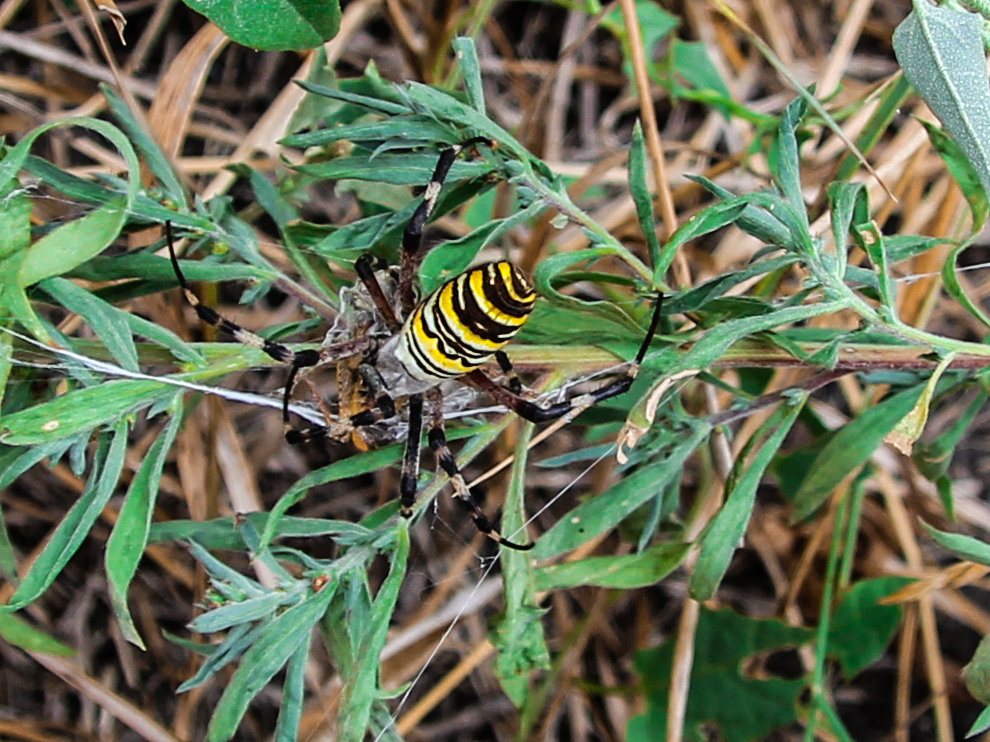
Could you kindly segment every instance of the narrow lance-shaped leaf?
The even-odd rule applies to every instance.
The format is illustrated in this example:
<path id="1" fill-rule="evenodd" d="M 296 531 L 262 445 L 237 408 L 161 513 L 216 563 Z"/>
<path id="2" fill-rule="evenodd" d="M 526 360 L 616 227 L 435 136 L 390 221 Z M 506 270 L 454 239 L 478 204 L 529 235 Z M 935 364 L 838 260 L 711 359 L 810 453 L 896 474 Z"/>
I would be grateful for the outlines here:
<path id="1" fill-rule="evenodd" d="M 646 154 L 641 123 L 638 119 L 634 126 L 629 155 L 629 186 L 636 210 L 640 226 L 648 245 L 651 259 L 650 264 L 655 268 L 660 264 L 660 246 L 655 224 L 655 219 L 651 194 L 648 185 L 646 175 Z"/>
<path id="2" fill-rule="evenodd" d="M 10 600 L 8 608 L 19 608 L 31 602 L 49 587 L 88 535 L 90 530 L 114 491 L 124 464 L 129 426 L 126 418 L 120 418 L 116 423 L 112 440 L 106 450 L 95 457 L 91 473 L 83 493 L 55 529 L 41 553 L 33 562 L 29 571 Z"/>
<path id="3" fill-rule="evenodd" d="M 127 592 L 144 552 L 150 527 L 151 519 L 165 461 L 181 425 L 181 394 L 176 394 L 172 406 L 176 411 L 171 417 L 160 435 L 150 447 L 138 471 L 134 476 L 113 530 L 107 543 L 105 562 L 112 606 L 125 638 L 143 649 L 144 645 L 127 606 Z"/>
<path id="4" fill-rule="evenodd" d="M 360 742 L 364 740 L 373 703 L 377 701 L 381 652 L 384 647 L 390 620 L 393 613 L 405 573 L 409 550 L 408 521 L 403 520 L 396 533 L 396 548 L 392 555 L 390 571 L 375 598 L 368 624 L 357 653 L 359 663 L 356 676 L 344 688 L 341 699 L 338 733 L 341 742 Z"/>
<path id="5" fill-rule="evenodd" d="M 209 742 L 221 742 L 233 736 L 250 702 L 309 638 L 313 627 L 323 615 L 333 595 L 335 583 L 330 583 L 320 592 L 309 596 L 302 602 L 289 608 L 264 625 L 255 642 L 244 654 L 238 669 L 224 691 L 211 719 L 206 738 Z"/>
<path id="6" fill-rule="evenodd" d="M 529 690 L 530 676 L 534 671 L 549 668 L 549 652 L 541 621 L 544 611 L 537 603 L 531 552 L 501 548 L 505 586 L 505 609 L 494 628 L 492 640 L 498 651 L 495 668 L 496 675 L 503 689 L 512 701 L 520 707 L 525 703 Z M 523 428 L 517 442 L 502 524 L 505 537 L 515 541 L 524 541 L 524 498 L 529 442 L 535 429 L 533 423 L 527 423 Z"/>
<path id="7" fill-rule="evenodd" d="M 836 433 L 821 450 L 809 469 L 794 497 L 793 521 L 798 521 L 812 514 L 843 479 L 865 463 L 883 439 L 914 406 L 924 389 L 921 384 L 896 394 L 866 410 Z"/>
<path id="8" fill-rule="evenodd" d="M 769 464 L 776 454 L 804 406 L 808 395 L 801 395 L 800 399 L 786 400 L 751 438 L 740 454 L 729 478 L 725 504 L 711 522 L 701 542 L 701 551 L 690 581 L 690 593 L 695 600 L 704 601 L 712 597 L 725 574 L 732 556 L 744 533 L 751 515 L 757 489 Z M 749 456 L 755 447 L 756 451 L 750 462 Z"/>

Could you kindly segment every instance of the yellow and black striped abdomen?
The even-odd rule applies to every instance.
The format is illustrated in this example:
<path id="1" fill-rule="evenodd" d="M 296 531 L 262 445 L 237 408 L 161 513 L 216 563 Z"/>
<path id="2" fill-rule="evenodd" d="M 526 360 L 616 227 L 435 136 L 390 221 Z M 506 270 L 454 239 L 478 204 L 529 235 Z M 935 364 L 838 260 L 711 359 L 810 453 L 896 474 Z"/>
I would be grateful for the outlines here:
<path id="1" fill-rule="evenodd" d="M 411 377 L 421 381 L 440 381 L 466 374 L 484 363 L 494 353 L 508 343 L 519 330 L 531 312 L 536 296 L 524 274 L 509 262 L 502 261 L 485 264 L 454 277 L 423 299 L 413 310 L 401 329 L 395 356 Z"/>

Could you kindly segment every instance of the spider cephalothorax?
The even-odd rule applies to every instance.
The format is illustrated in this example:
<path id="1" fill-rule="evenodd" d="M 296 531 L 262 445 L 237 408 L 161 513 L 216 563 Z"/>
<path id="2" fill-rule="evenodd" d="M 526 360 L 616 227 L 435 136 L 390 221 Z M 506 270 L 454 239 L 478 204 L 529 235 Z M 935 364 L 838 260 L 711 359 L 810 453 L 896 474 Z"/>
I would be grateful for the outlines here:
<path id="1" fill-rule="evenodd" d="M 428 422 L 428 443 L 440 467 L 449 475 L 457 501 L 466 507 L 479 530 L 504 546 L 517 549 L 531 548 L 502 537 L 474 500 L 448 446 L 444 430 L 444 389 L 456 381 L 478 389 L 527 420 L 538 423 L 574 415 L 598 402 L 628 391 L 658 327 L 661 303 L 658 299 L 650 326 L 636 357 L 622 374 L 592 390 L 543 407 L 524 397 L 507 355 L 502 350 L 527 320 L 537 297 L 522 271 L 507 261 L 489 262 L 458 274 L 416 301 L 413 283 L 414 266 L 422 243 L 422 229 L 432 212 L 449 169 L 460 152 L 480 144 L 494 145 L 482 137 L 443 149 L 430 182 L 404 233 L 398 273 L 375 271 L 375 260 L 367 254 L 354 263 L 360 282 L 342 302 L 348 316 L 333 326 L 321 348 L 298 351 L 265 339 L 233 323 L 199 301 L 184 276 L 172 246 L 171 229 L 166 225 L 171 261 L 184 295 L 202 320 L 232 335 L 236 340 L 258 348 L 290 368 L 282 403 L 287 439 L 291 444 L 322 437 L 342 440 L 365 427 L 405 417 L 408 423 L 400 487 L 400 512 L 407 517 L 414 513 L 424 412 Z M 366 408 L 355 412 L 344 406 L 322 426 L 300 429 L 289 425 L 289 401 L 295 381 L 304 372 L 315 367 L 346 363 L 350 375 L 357 374 L 369 401 Z M 488 376 L 481 367 L 493 357 L 505 374 L 502 383 Z"/>

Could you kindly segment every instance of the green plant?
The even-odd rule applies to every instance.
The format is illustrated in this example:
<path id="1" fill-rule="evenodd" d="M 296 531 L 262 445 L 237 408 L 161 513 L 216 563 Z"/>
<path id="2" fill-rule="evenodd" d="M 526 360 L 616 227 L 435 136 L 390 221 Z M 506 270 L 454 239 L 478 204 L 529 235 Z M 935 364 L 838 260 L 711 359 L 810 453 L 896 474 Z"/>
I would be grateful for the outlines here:
<path id="1" fill-rule="evenodd" d="M 367 250 L 392 258 L 416 202 L 394 196 L 429 179 L 437 145 L 485 135 L 499 144 L 492 161 L 458 163 L 437 212 L 455 210 L 497 182 L 510 187 L 516 200 L 506 216 L 486 216 L 473 231 L 434 250 L 420 268 L 427 288 L 466 267 L 477 253 L 548 210 L 586 237 L 586 249 L 546 256 L 535 269 L 535 284 L 544 301 L 512 353 L 551 371 L 583 365 L 585 372 L 634 352 L 649 315 L 637 295 L 668 288 L 665 279 L 679 248 L 719 230 L 735 226 L 767 245 L 747 267 L 675 294 L 665 307 L 666 326 L 632 393 L 610 404 L 600 428 L 614 434 L 624 418 L 622 478 L 606 492 L 579 504 L 543 534 L 531 554 L 505 554 L 506 607 L 493 632 L 502 686 L 532 724 L 553 674 L 534 680 L 536 670 L 551 667 L 536 595 L 588 584 L 625 590 L 657 583 L 697 551 L 689 588 L 698 601 L 714 596 L 751 516 L 758 487 L 772 472 L 791 501 L 795 519 L 813 518 L 836 491 L 841 491 L 817 641 L 810 708 L 803 713 L 841 736 L 843 727 L 824 689 L 826 661 L 853 631 L 829 631 L 834 592 L 843 592 L 841 606 L 867 604 L 852 583 L 850 564 L 872 451 L 894 433 L 905 447 L 918 438 L 930 406 L 966 390 L 974 393 L 973 414 L 986 402 L 987 345 L 931 334 L 900 321 L 891 266 L 944 242 L 930 237 L 886 237 L 872 225 L 865 187 L 838 181 L 827 192 L 833 247 L 815 233 L 802 195 L 800 145 L 810 121 L 804 103 L 796 101 L 781 116 L 769 145 L 772 189 L 735 195 L 702 178 L 695 179 L 716 198 L 662 244 L 655 238 L 641 138 L 633 137 L 629 185 L 645 235 L 641 254 L 621 243 L 571 199 L 562 180 L 486 115 L 477 60 L 461 40 L 463 95 L 417 84 L 391 85 L 370 72 L 332 88 L 306 82 L 312 107 L 341 124 L 291 136 L 285 144 L 310 150 L 311 161 L 296 170 L 300 181 L 335 179 L 377 184 L 361 192 L 365 216 L 341 227 L 304 223 L 290 182 L 282 191 L 246 166 L 240 169 L 266 217 L 275 224 L 294 273 L 277 269 L 259 252 L 254 232 L 226 199 L 188 205 L 178 179 L 119 102 L 107 94 L 124 134 L 104 122 L 80 121 L 110 139 L 130 164 L 128 180 L 82 181 L 28 154 L 35 135 L 6 150 L 0 166 L 0 191 L 9 207 L 0 214 L 2 305 L 8 326 L 0 338 L 3 376 L 31 373 L 11 363 L 17 352 L 39 343 L 62 360 L 67 390 L 6 394 L 0 420 L 4 487 L 37 462 L 67 457 L 88 485 L 5 606 L 8 613 L 28 605 L 50 586 L 118 485 L 130 432 L 137 422 L 157 431 L 130 483 L 106 551 L 106 568 L 116 617 L 129 640 L 142 641 L 127 604 L 127 593 L 146 545 L 181 538 L 210 576 L 214 603 L 192 623 L 196 632 L 223 634 L 220 643 L 193 648 L 208 657 L 185 690 L 240 660 L 213 717 L 209 739 L 230 738 L 254 695 L 284 667 L 285 674 L 278 739 L 293 739 L 299 721 L 310 634 L 317 628 L 346 683 L 337 724 L 340 739 L 362 739 L 367 729 L 390 735 L 389 693 L 378 684 L 379 657 L 407 566 L 410 527 L 388 503 L 358 523 L 293 517 L 287 513 L 314 486 L 380 470 L 398 461 L 398 445 L 363 453 L 321 467 L 294 484 L 267 513 L 202 521 L 153 522 L 155 499 L 173 441 L 200 392 L 235 397 L 211 385 L 233 371 L 272 364 L 262 353 L 227 343 L 190 343 L 114 304 L 173 285 L 170 265 L 150 248 L 111 258 L 100 253 L 126 229 L 171 222 L 234 254 L 202 261 L 187 271 L 190 280 L 254 280 L 250 299 L 274 285 L 327 313 L 339 305 L 340 272 Z M 701 510 L 681 507 L 681 474 L 720 428 L 770 406 L 774 410 L 743 445 L 726 480 L 724 506 L 708 522 Z M 806 402 L 810 393 L 840 376 L 866 369 L 891 392 L 838 431 L 830 432 Z M 77 222 L 31 230 L 30 195 L 18 180 L 21 171 L 95 209 Z M 789 390 L 770 391 L 760 374 L 743 372 L 736 385 L 714 374 L 722 364 L 756 369 L 784 362 L 818 372 Z M 719 413 L 690 414 L 675 392 L 694 377 L 730 393 L 738 406 Z M 504 506 L 506 533 L 523 523 L 529 425 L 515 444 L 515 462 Z M 622 524 L 635 552 L 558 564 L 553 560 Z M 462 465 L 488 447 L 509 422 L 504 418 L 460 430 Z M 245 577 L 212 551 L 243 551 L 277 577 L 275 588 Z M 59 332 L 47 315 L 54 306 L 82 317 L 99 339 L 84 340 Z M 764 625 L 769 636 L 740 648 L 742 654 L 809 640 L 806 632 Z M 341 551 L 333 559 L 317 558 L 284 539 L 331 538 Z M 162 189 L 153 196 L 138 189 L 135 150 L 143 156 Z M 608 301 L 583 301 L 562 289 L 590 280 Z M 861 325 L 851 330 L 807 325 L 851 312 Z M 786 450 L 788 437 L 800 423 L 813 439 L 802 450 Z M 923 470 L 940 484 L 946 511 L 953 509 L 944 467 Z M 592 445 L 543 466 L 562 466 L 602 452 Z M 758 276 L 762 291 L 738 298 L 730 290 Z M 433 480 L 416 505 L 421 514 L 445 482 Z M 117 281 L 92 293 L 69 279 Z M 368 576 L 383 558 L 388 572 L 377 587 Z M 785 290 L 788 273 L 801 270 L 805 280 L 794 290 Z M 13 573 L 14 551 L 4 536 L 3 564 Z M 730 619 L 713 617 L 711 626 L 746 632 Z M 180 367 L 162 376 L 142 370 L 161 363 Z M 910 352 L 912 360 L 895 374 L 881 373 Z M 885 632 L 867 651 L 875 657 L 890 636 Z M 951 435 L 962 435 L 973 416 L 959 419 Z M 320 157 L 342 143 L 351 149 L 346 155 Z M 867 266 L 848 260 L 853 248 L 861 250 Z M 280 334 L 313 326 L 308 317 Z"/>

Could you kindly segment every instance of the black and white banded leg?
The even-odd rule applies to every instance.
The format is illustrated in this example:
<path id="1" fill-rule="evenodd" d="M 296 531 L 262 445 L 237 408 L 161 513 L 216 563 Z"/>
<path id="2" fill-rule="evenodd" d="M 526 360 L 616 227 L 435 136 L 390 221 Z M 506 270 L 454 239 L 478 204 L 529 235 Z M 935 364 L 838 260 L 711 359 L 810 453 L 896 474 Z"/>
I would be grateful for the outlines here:
<path id="1" fill-rule="evenodd" d="M 629 390 L 638 373 L 646 353 L 656 334 L 659 324 L 664 296 L 660 292 L 656 300 L 649 328 L 633 361 L 629 363 L 623 374 L 586 393 L 576 394 L 560 402 L 544 407 L 522 397 L 514 389 L 498 384 L 478 368 L 466 376 L 466 382 L 486 392 L 496 401 L 530 422 L 539 423 L 552 421 L 565 417 L 572 421 L 582 412 L 602 401 L 622 394 Z"/>
<path id="2" fill-rule="evenodd" d="M 430 424 L 427 434 L 429 447 L 434 453 L 438 469 L 442 469 L 449 477 L 455 499 L 468 513 L 479 531 L 501 545 L 515 550 L 527 550 L 533 548 L 534 543 L 519 544 L 503 537 L 496 529 L 493 523 L 483 511 L 474 498 L 463 476 L 449 447 L 445 436 L 442 393 L 438 387 L 426 392 Z M 410 430 L 413 425 L 410 418 Z M 411 495 L 415 499 L 415 490 Z"/>
<path id="3" fill-rule="evenodd" d="M 422 200 L 403 232 L 398 291 L 400 311 L 403 317 L 407 317 L 415 303 L 413 287 L 413 278 L 417 261 L 417 255 L 422 245 L 423 228 L 433 211 L 445 180 L 453 164 L 460 153 L 477 145 L 482 144 L 495 148 L 495 141 L 485 137 L 474 137 L 442 150 L 430 180 L 424 191 Z"/>
<path id="4" fill-rule="evenodd" d="M 242 327 L 223 316 L 214 309 L 200 302 L 181 269 L 174 247 L 171 223 L 166 221 L 165 225 L 166 239 L 171 263 L 185 300 L 195 311 L 200 320 L 228 334 L 238 342 L 261 350 L 275 360 L 290 367 L 283 396 L 282 412 L 286 439 L 291 443 L 319 436 L 309 430 L 297 430 L 289 424 L 289 404 L 293 387 L 299 373 L 304 370 L 316 366 L 371 353 L 376 346 L 376 341 L 368 337 L 358 338 L 322 348 L 297 351 L 279 343 L 270 341 Z M 391 399 L 383 401 L 381 414 L 387 417 L 395 415 L 393 407 L 390 413 Z M 359 414 L 342 424 L 354 426 L 367 424 Z M 310 429 L 324 431 L 321 435 L 326 435 L 333 429 L 329 426 Z"/>

